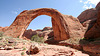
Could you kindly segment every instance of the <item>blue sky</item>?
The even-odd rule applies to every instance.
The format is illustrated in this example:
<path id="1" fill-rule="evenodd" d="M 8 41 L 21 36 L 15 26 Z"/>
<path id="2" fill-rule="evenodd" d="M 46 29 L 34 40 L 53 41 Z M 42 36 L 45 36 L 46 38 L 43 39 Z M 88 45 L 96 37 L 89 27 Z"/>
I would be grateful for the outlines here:
<path id="1" fill-rule="evenodd" d="M 63 14 L 75 16 L 73 17 L 77 17 L 80 13 L 86 9 L 92 8 L 93 7 L 94 8 L 99 1 L 100 0 L 0 0 L 0 26 L 5 27 L 6 26 L 10 26 L 13 22 L 18 14 L 24 10 L 27 10 L 39 8 L 52 8 L 56 9 Z M 28 28 L 29 29 L 41 29 L 46 26 L 50 26 L 51 28 L 52 24 L 51 21 L 51 17 L 44 15 L 40 15 L 42 16 L 39 16 L 32 21 Z"/>

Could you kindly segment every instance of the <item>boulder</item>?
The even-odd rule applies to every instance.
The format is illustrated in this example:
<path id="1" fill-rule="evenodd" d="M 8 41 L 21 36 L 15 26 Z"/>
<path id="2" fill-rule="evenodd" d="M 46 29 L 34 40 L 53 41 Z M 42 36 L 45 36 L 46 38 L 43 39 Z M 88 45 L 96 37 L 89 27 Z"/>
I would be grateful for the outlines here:
<path id="1" fill-rule="evenodd" d="M 37 32 L 31 29 L 29 29 L 25 31 L 22 37 L 24 38 L 31 39 L 31 37 L 35 34 L 37 34 Z"/>
<path id="2" fill-rule="evenodd" d="M 95 24 L 90 30 L 85 33 L 85 36 L 87 39 L 92 38 L 100 38 L 100 9 L 98 9 L 98 15 L 97 20 Z"/>
<path id="3" fill-rule="evenodd" d="M 32 55 L 33 54 L 37 54 L 39 51 L 39 49 L 37 45 L 33 44 L 32 44 L 29 49 L 28 52 L 28 53 Z"/>
<path id="4" fill-rule="evenodd" d="M 97 10 L 94 8 L 90 9 L 88 9 L 84 11 L 77 17 L 81 23 L 86 22 L 84 21 L 95 19 L 93 18 L 97 19 Z"/>

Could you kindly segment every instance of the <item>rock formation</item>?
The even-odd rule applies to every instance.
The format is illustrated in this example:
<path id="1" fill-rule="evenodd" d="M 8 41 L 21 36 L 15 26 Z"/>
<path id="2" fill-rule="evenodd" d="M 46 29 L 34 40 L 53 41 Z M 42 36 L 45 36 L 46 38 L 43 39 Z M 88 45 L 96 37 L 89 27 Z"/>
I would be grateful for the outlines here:
<path id="1" fill-rule="evenodd" d="M 97 39 L 90 41 L 86 41 L 85 39 L 83 43 L 82 41 L 83 45 L 82 43 L 83 50 L 87 52 L 91 52 L 92 56 L 100 56 L 100 38 L 98 39 Z"/>
<path id="2" fill-rule="evenodd" d="M 79 20 L 82 24 L 86 32 L 89 30 L 91 29 L 89 28 L 92 28 L 95 23 L 97 19 L 97 10 L 94 8 L 90 9 L 88 9 L 82 12 L 78 17 Z"/>
<path id="3" fill-rule="evenodd" d="M 52 25 L 54 33 L 54 39 L 57 40 L 65 40 L 71 38 L 78 38 L 83 37 L 84 33 L 83 35 L 84 31 L 83 26 L 81 24 L 78 19 L 72 16 L 66 15 L 61 14 L 61 13 L 54 9 L 48 8 L 40 8 L 40 9 L 26 10 L 22 12 L 17 16 L 15 20 L 9 27 L 5 32 L 4 35 L 6 35 L 14 37 L 18 37 L 18 35 L 20 39 L 21 38 L 24 32 L 32 20 L 36 18 L 37 16 L 42 15 L 46 15 L 51 16 L 52 20 Z"/>
<path id="4" fill-rule="evenodd" d="M 88 11 L 87 10 L 83 12 L 82 12 L 82 14 L 80 14 L 81 16 L 78 16 L 79 20 L 82 22 L 82 24 L 86 32 L 85 32 L 84 37 L 85 37 L 85 40 L 84 39 L 80 41 L 80 44 L 85 52 L 86 51 L 86 52 L 90 52 L 92 56 L 100 56 L 100 48 L 99 48 L 100 47 L 100 2 L 98 3 L 97 6 L 94 8 L 95 10 L 92 9 L 93 11 L 90 12 L 89 10 L 91 10 L 91 9 L 88 9 Z M 86 13 L 86 11 L 88 12 L 87 14 L 85 14 L 82 16 L 83 13 Z M 88 14 L 88 13 L 92 13 L 92 14 Z M 90 17 L 89 15 L 91 15 Z M 84 16 L 84 18 L 82 18 Z M 84 20 L 86 20 L 85 22 Z M 84 15 L 85 15 L 85 16 Z M 89 16 L 89 17 L 88 16 Z M 88 39 L 88 40 L 87 40 Z"/>
<path id="5" fill-rule="evenodd" d="M 95 8 L 89 9 L 86 10 L 81 13 L 78 17 L 78 18 L 82 24 L 84 28 L 84 31 L 86 31 L 84 36 L 87 38 L 96 38 L 100 37 L 100 32 L 99 19 L 100 18 L 99 15 L 100 8 L 99 10 L 100 6 L 100 1 Z"/>
<path id="6" fill-rule="evenodd" d="M 95 8 L 98 10 L 100 7 L 100 1 L 96 6 Z"/>
<path id="7" fill-rule="evenodd" d="M 43 43 L 39 43 L 26 40 L 15 38 L 10 37 L 12 38 L 10 38 L 6 37 L 2 37 L 6 39 L 6 40 L 2 39 L 1 41 L 0 39 L 0 56 L 89 56 L 89 55 L 84 53 L 81 51 L 74 49 L 70 47 L 62 46 L 54 45 L 50 45 Z M 7 38 L 8 39 L 12 39 L 17 41 L 12 42 L 14 41 L 9 41 L 13 43 L 7 43 Z M 7 44 L 6 46 L 4 45 Z"/>
<path id="8" fill-rule="evenodd" d="M 38 47 L 35 43 L 34 45 L 31 45 L 28 51 L 29 54 L 35 54 L 39 53 L 39 47 L 38 49 L 39 44 Z"/>
<path id="9" fill-rule="evenodd" d="M 5 32 L 7 30 L 8 26 L 4 27 L 0 27 L 0 31 L 3 32 Z"/>
<path id="10" fill-rule="evenodd" d="M 37 34 L 37 32 L 31 29 L 28 29 L 27 31 L 26 29 L 22 36 L 22 38 L 27 39 L 31 39 L 32 36 Z"/>
<path id="11" fill-rule="evenodd" d="M 97 20 L 97 10 L 94 8 L 90 9 L 88 9 L 82 12 L 78 17 L 79 21 L 82 23 L 88 20 L 90 20 L 96 18 Z"/>
<path id="12" fill-rule="evenodd" d="M 17 37 L 22 38 L 26 37 L 30 39 L 32 36 L 37 34 L 41 37 L 42 36 L 46 39 L 50 37 L 53 37 L 54 35 L 54 40 L 62 40 L 64 41 L 54 41 L 57 43 L 55 44 L 61 45 L 59 44 L 64 45 L 70 45 L 71 47 L 83 50 L 87 52 L 93 53 L 96 56 L 100 56 L 100 47 L 99 49 L 100 45 L 100 2 L 99 2 L 96 7 L 97 8 L 88 9 L 82 12 L 78 17 L 78 19 L 72 16 L 66 15 L 61 14 L 61 13 L 54 9 L 48 8 L 43 8 L 30 10 L 26 10 L 22 12 L 18 15 L 13 23 L 7 28 L 6 29 L 2 27 L 0 27 L 0 31 L 3 31 L 4 33 L 4 35 L 11 36 L 16 38 Z M 32 20 L 36 18 L 38 16 L 41 15 L 46 15 L 51 16 L 52 23 L 52 27 L 54 28 L 46 27 L 42 30 L 26 30 L 26 29 Z M 33 52 L 30 54 L 35 54 L 39 52 L 40 52 L 38 48 L 32 48 L 32 46 L 29 52 Z M 12 42 L 12 39 L 8 39 L 7 41 L 8 41 L 10 45 L 10 43 L 14 43 L 14 39 Z M 60 52 L 62 51 L 58 48 L 57 50 L 58 51 L 60 51 L 59 53 L 55 53 L 59 56 Z M 70 55 L 74 55 L 75 53 L 71 51 L 70 52 L 68 51 L 70 54 Z M 48 49 L 52 49 L 54 50 L 53 51 L 57 49 L 53 49 L 58 47 L 56 47 L 51 46 L 54 48 L 51 48 Z M 66 52 L 62 52 L 64 55 L 69 53 Z M 6 48 L 0 48 L 0 50 L 4 50 Z M 68 50 L 63 47 L 64 49 L 61 50 Z M 34 50 L 37 50 L 37 52 L 34 52 Z M 82 38 L 85 37 L 84 39 L 79 39 Z M 4 41 L 0 42 L 3 43 L 4 43 Z M 0 38 L 3 39 L 3 37 Z M 8 46 L 7 48 L 9 49 Z M 80 23 L 79 21 L 80 19 Z M 48 45 L 47 47 L 49 47 Z M 11 47 L 10 48 L 11 50 Z M 44 51 L 44 48 L 43 49 Z M 51 53 L 52 55 L 52 52 Z"/>
<path id="13" fill-rule="evenodd" d="M 41 30 L 40 29 L 38 30 L 33 30 L 31 29 L 25 30 L 24 35 L 23 33 L 22 38 L 27 39 L 29 39 L 30 40 L 32 36 L 37 35 L 40 37 L 44 37 L 45 40 L 48 40 L 46 39 L 55 35 L 52 33 L 53 31 L 52 27 L 46 27 Z"/>
<path id="14" fill-rule="evenodd" d="M 98 10 L 97 20 L 95 24 L 85 35 L 86 38 L 100 38 L 100 7 Z"/>

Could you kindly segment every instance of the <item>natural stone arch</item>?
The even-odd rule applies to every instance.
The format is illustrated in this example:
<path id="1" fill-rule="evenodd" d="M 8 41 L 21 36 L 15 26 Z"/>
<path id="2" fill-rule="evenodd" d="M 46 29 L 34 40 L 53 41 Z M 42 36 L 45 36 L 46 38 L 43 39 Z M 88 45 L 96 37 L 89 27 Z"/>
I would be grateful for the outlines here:
<path id="1" fill-rule="evenodd" d="M 80 32 L 84 31 L 83 30 L 83 27 L 82 26 L 78 20 L 78 19 L 71 16 L 61 14 L 61 13 L 54 9 L 50 8 L 42 8 L 38 9 L 26 10 L 22 12 L 17 16 L 15 20 L 10 26 L 4 34 L 10 36 L 15 37 L 19 37 L 17 36 L 22 37 L 23 34 L 26 29 L 32 20 L 36 18 L 38 16 L 43 15 L 47 15 L 51 17 L 52 19 L 52 25 L 54 33 L 54 39 L 57 40 L 65 40 L 71 37 L 82 37 L 83 36 Z M 74 31 L 79 30 L 76 32 Z M 74 29 L 73 27 L 74 25 Z M 73 23 L 70 23 L 71 22 Z"/>

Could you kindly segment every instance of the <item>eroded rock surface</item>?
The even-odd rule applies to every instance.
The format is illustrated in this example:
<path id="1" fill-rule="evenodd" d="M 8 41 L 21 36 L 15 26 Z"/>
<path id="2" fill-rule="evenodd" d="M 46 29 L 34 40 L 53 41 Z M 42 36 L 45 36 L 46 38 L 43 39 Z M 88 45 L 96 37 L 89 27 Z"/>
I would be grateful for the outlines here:
<path id="1" fill-rule="evenodd" d="M 89 52 L 90 52 L 92 56 L 100 56 L 100 47 L 99 49 L 100 45 L 100 38 L 95 39 L 85 40 L 80 41 L 81 45 L 82 46 L 84 51 Z"/>
<path id="2" fill-rule="evenodd" d="M 94 25 L 85 35 L 86 38 L 100 38 L 100 7 L 97 12 L 97 19 L 95 24 Z M 100 3 L 99 2 L 99 4 L 100 4 Z"/>
<path id="3" fill-rule="evenodd" d="M 100 9 L 100 1 L 95 8 L 89 9 L 86 10 L 81 13 L 78 17 L 78 18 L 82 24 L 84 28 L 85 34 L 84 33 L 85 38 L 96 38 L 100 37 L 100 28 L 99 23 L 100 25 L 99 21 L 100 15 L 99 16 L 100 12 L 99 13 Z"/>
<path id="4" fill-rule="evenodd" d="M 100 7 L 100 1 L 96 6 L 95 8 L 98 10 Z"/>
<path id="5" fill-rule="evenodd" d="M 28 53 L 32 55 L 32 54 L 36 54 L 39 53 L 39 49 L 37 45 L 35 44 L 33 45 L 31 45 L 28 51 Z"/>
<path id="6" fill-rule="evenodd" d="M 42 29 L 34 30 L 30 29 L 26 30 L 25 31 L 22 37 L 23 39 L 27 39 L 30 40 L 32 36 L 37 35 L 40 37 L 44 37 L 44 38 L 46 41 L 48 37 L 52 37 L 53 36 L 54 38 L 54 33 L 50 33 L 52 32 L 53 32 L 53 31 L 52 27 L 45 27 L 41 30 Z"/>
<path id="7" fill-rule="evenodd" d="M 8 26 L 4 27 L 0 27 L 0 31 L 3 32 L 5 32 L 7 30 Z"/>
<path id="8" fill-rule="evenodd" d="M 33 41 L 25 40 L 17 38 L 7 37 L 4 36 L 4 38 L 3 36 L 1 40 L 0 38 L 0 56 L 90 56 L 88 54 L 84 53 L 82 53 L 82 51 L 77 50 L 67 46 L 62 46 L 54 45 L 50 45 L 43 43 L 38 43 Z M 7 39 L 17 40 L 15 42 L 11 41 L 7 42 L 9 40 Z"/>
<path id="9" fill-rule="evenodd" d="M 47 15 L 52 17 L 52 25 L 54 33 L 54 39 L 57 40 L 65 40 L 71 38 L 79 38 L 83 37 L 84 33 L 83 27 L 77 18 L 73 17 L 74 16 L 65 15 L 61 14 L 61 13 L 54 9 L 48 8 L 40 8 L 40 9 L 26 10 L 18 15 L 15 20 L 10 26 L 4 34 L 10 36 L 14 37 L 18 37 L 19 35 L 19 38 L 22 37 L 23 34 L 26 29 L 32 20 L 36 18 L 37 16 L 42 15 Z"/>
<path id="10" fill-rule="evenodd" d="M 88 20 L 91 20 L 95 18 L 97 19 L 97 10 L 94 8 L 90 9 L 88 9 L 82 12 L 78 17 L 79 21 L 82 23 Z"/>
<path id="11" fill-rule="evenodd" d="M 23 36 L 23 34 L 30 23 L 30 22 L 38 16 L 40 15 L 48 15 L 48 16 L 51 16 L 52 19 L 51 20 L 52 20 L 52 27 L 53 27 L 53 32 L 51 31 L 51 32 L 49 32 L 49 33 L 51 33 L 50 37 L 52 35 L 52 32 L 54 34 L 54 40 L 65 40 L 65 41 L 60 42 L 58 41 L 59 43 L 58 44 L 61 43 L 63 45 L 62 43 L 64 43 L 64 46 L 66 43 L 67 45 L 72 45 L 73 47 L 79 47 L 79 49 L 82 49 L 83 48 L 84 51 L 87 51 L 92 53 L 95 53 L 95 54 L 100 55 L 100 49 L 99 48 L 100 47 L 100 40 L 98 39 L 98 41 L 93 41 L 92 43 L 91 40 L 93 38 L 93 39 L 100 38 L 100 7 L 99 4 L 100 4 L 100 2 L 98 3 L 98 5 L 96 6 L 96 8 L 88 9 L 88 10 L 86 10 L 86 11 L 82 12 L 82 14 L 79 15 L 77 20 L 77 18 L 74 17 L 69 15 L 64 15 L 60 13 L 61 13 L 54 9 L 51 9 L 51 8 L 41 8 L 41 9 L 26 10 L 22 12 L 16 17 L 15 21 L 11 24 L 11 26 L 7 28 L 7 30 L 5 31 L 5 33 L 3 34 L 8 35 L 8 36 L 17 37 L 21 38 Z M 51 50 L 48 51 L 51 51 L 51 54 L 53 54 L 54 56 L 58 55 L 59 56 L 59 55 L 70 55 L 70 56 L 72 55 L 73 56 L 76 53 L 72 51 L 65 51 L 69 49 L 66 49 L 63 47 L 64 49 L 59 49 L 60 47 L 58 49 L 52 49 L 55 48 L 54 46 L 50 46 L 50 47 L 53 47 L 53 48 L 50 48 Z M 33 30 L 29 30 L 30 31 L 28 35 L 31 35 L 29 37 L 31 37 L 32 36 L 32 34 L 36 34 L 39 33 L 39 36 L 47 36 L 48 35 L 48 31 L 47 30 L 52 29 L 47 27 L 42 30 L 37 30 L 33 32 Z M 85 42 L 85 45 L 81 45 L 81 43 L 80 43 L 81 41 L 80 41 L 80 38 L 83 38 L 85 36 L 85 38 L 88 38 L 86 40 L 90 41 L 89 43 Z M 43 48 L 43 49 L 41 48 L 41 50 L 45 53 L 47 53 L 47 54 L 43 54 L 43 55 L 49 55 L 50 54 L 50 52 L 49 52 L 49 54 L 48 54 L 47 49 L 49 49 L 48 47 L 47 49 L 46 48 Z M 40 55 L 41 53 L 35 55 Z M 1 48 L 3 50 L 4 48 Z M 32 32 L 31 34 L 30 32 Z M 82 39 L 83 41 L 84 39 Z M 45 51 L 43 51 L 44 49 Z M 61 50 L 63 50 L 62 52 Z M 55 51 L 57 51 L 57 53 Z M 82 56 L 81 54 L 80 56 Z M 78 19 L 80 19 L 78 20 Z M 80 22 L 79 21 L 80 20 Z M 80 22 L 82 22 L 80 23 Z M 83 23 L 81 24 L 81 23 Z M 41 32 L 43 32 L 41 33 Z M 25 34 L 26 35 L 26 34 Z M 81 45 L 81 46 L 80 46 Z M 49 47 L 49 46 L 48 46 Z M 57 47 L 56 47 L 57 48 Z M 45 50 L 46 49 L 46 50 Z M 52 52 L 53 51 L 53 52 Z M 79 55 L 79 54 L 78 55 Z M 84 56 L 84 55 L 83 56 Z"/>

